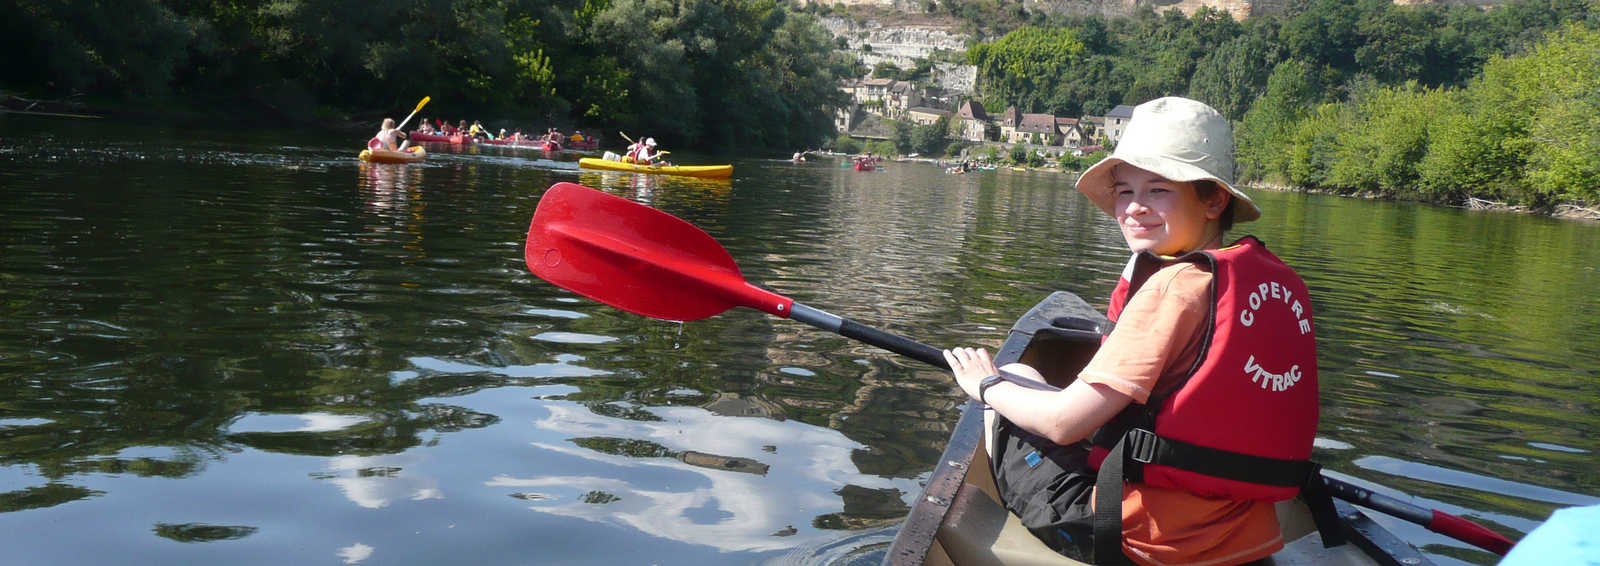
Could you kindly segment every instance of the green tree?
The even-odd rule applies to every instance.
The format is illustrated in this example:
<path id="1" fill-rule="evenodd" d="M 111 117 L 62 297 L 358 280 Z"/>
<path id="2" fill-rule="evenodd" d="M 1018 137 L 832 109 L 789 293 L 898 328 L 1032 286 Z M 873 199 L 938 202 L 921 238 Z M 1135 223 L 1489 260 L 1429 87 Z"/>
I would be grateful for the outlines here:
<path id="1" fill-rule="evenodd" d="M 847 154 L 857 154 L 861 152 L 862 148 L 860 143 L 846 134 L 839 134 L 837 138 L 832 142 L 832 149 L 837 152 Z"/>
<path id="2" fill-rule="evenodd" d="M 1075 62 L 1081 58 L 1084 48 L 1070 29 L 1025 27 L 992 42 L 979 43 L 968 50 L 968 61 L 977 67 L 978 80 L 989 101 L 1010 101 L 1022 109 L 1046 108 L 1049 94 L 1055 91 L 1062 78 L 1071 75 Z"/>
<path id="3" fill-rule="evenodd" d="M 1382 87 L 1351 102 L 1353 122 L 1336 133 L 1334 161 L 1330 168 L 1327 183 L 1338 188 L 1394 193 L 1416 193 L 1421 176 L 1417 166 L 1426 155 L 1430 133 L 1440 117 L 1454 114 L 1453 99 L 1448 92 L 1423 89 L 1414 82 L 1398 87 Z"/>
<path id="4" fill-rule="evenodd" d="M 915 126 L 911 133 L 911 147 L 913 151 L 926 156 L 939 156 L 945 154 L 945 149 L 947 145 L 945 133 L 949 128 L 949 117 L 941 117 L 935 123 Z"/>
<path id="5" fill-rule="evenodd" d="M 1320 90 L 1309 66 L 1296 60 L 1288 60 L 1276 66 L 1268 80 L 1266 92 L 1245 115 L 1236 132 L 1238 174 L 1241 179 L 1286 179 L 1289 175 L 1290 151 L 1294 130 L 1316 98 Z"/>
<path id="6" fill-rule="evenodd" d="M 1265 93 L 1268 78 L 1281 56 L 1281 49 L 1275 45 L 1272 35 L 1275 31 L 1272 20 L 1263 19 L 1254 22 L 1247 32 L 1223 44 L 1199 60 L 1189 86 L 1189 96 L 1207 103 L 1234 120 L 1241 120 L 1254 101 Z"/>
<path id="7" fill-rule="evenodd" d="M 883 60 L 874 65 L 872 72 L 872 77 L 880 79 L 896 79 L 901 75 L 902 71 L 899 67 L 892 62 L 887 60 Z"/>

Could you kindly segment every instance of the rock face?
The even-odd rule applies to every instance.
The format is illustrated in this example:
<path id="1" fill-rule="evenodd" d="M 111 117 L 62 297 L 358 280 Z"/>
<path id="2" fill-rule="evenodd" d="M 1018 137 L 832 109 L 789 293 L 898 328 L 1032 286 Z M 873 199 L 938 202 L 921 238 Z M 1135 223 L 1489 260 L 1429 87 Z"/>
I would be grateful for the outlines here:
<path id="1" fill-rule="evenodd" d="M 832 6 L 864 7 L 881 15 L 873 19 L 850 16 L 829 16 L 821 18 L 823 25 L 837 38 L 842 38 L 869 68 L 884 60 L 904 69 L 914 66 L 914 60 L 925 58 L 934 61 L 931 85 L 942 88 L 948 102 L 973 92 L 976 75 L 976 67 L 949 60 L 962 58 L 953 56 L 964 52 L 969 42 L 988 38 L 974 38 L 960 31 L 956 21 L 923 13 L 927 0 L 820 0 Z M 1030 12 L 1047 12 L 1112 18 L 1130 15 L 1144 6 L 1160 12 L 1175 8 L 1190 16 L 1203 6 L 1228 12 L 1236 21 L 1255 16 L 1282 14 L 1288 11 L 1288 0 L 1024 0 L 1024 8 Z M 1499 4 L 1506 0 L 1392 0 L 1397 4 L 1406 5 L 1435 3 L 1456 5 L 1487 6 Z M 818 0 L 800 0 L 808 4 Z"/>
<path id="2" fill-rule="evenodd" d="M 938 60 L 941 55 L 964 53 L 969 35 L 956 31 L 952 25 L 931 20 L 898 18 L 894 21 L 858 21 L 843 17 L 824 17 L 821 22 L 836 37 L 845 39 L 850 49 L 856 52 L 869 69 L 883 60 L 902 68 L 911 68 L 919 58 L 934 59 L 932 83 L 950 93 L 968 94 L 973 91 L 977 71 L 974 66 Z M 889 4 L 878 0 L 856 0 L 861 4 Z"/>
<path id="3" fill-rule="evenodd" d="M 912 68 L 916 59 L 928 59 L 934 62 L 931 84 L 945 92 L 947 102 L 974 92 L 977 68 L 951 59 L 960 59 L 972 37 L 960 31 L 956 21 L 924 14 L 922 0 L 843 0 L 827 4 L 868 7 L 883 15 L 875 19 L 858 18 L 849 16 L 829 16 L 821 18 L 822 24 L 837 38 L 842 38 L 869 68 L 886 60 L 901 68 Z M 1027 10 L 1113 17 L 1131 15 L 1139 6 L 1148 5 L 1160 12 L 1174 7 L 1190 14 L 1203 5 L 1225 10 L 1239 20 L 1252 14 L 1251 10 L 1271 3 L 1278 10 L 1287 5 L 1286 0 L 1026 0 Z"/>

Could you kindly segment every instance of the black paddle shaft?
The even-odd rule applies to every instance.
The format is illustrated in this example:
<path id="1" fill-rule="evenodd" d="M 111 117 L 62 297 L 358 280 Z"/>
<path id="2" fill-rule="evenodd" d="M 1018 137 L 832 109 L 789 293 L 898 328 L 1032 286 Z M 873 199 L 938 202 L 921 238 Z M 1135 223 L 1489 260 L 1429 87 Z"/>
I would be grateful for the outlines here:
<path id="1" fill-rule="evenodd" d="M 796 302 L 792 304 L 789 318 L 822 329 L 871 345 L 927 363 L 938 368 L 946 370 L 950 369 L 941 349 L 881 330 L 823 311 Z"/>

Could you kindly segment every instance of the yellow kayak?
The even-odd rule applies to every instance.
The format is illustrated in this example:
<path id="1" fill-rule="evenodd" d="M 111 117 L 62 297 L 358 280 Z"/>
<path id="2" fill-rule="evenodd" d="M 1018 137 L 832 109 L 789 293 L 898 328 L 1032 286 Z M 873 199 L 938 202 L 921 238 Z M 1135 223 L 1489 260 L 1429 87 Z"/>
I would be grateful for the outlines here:
<path id="1" fill-rule="evenodd" d="M 578 161 L 581 168 L 643 173 L 662 174 L 708 178 L 730 178 L 734 167 L 730 165 L 672 166 L 649 166 L 595 158 L 583 158 Z"/>
<path id="2" fill-rule="evenodd" d="M 381 163 L 407 163 L 421 161 L 426 157 L 426 151 L 420 146 L 411 146 L 402 151 L 398 151 L 383 149 L 365 149 L 357 156 L 363 161 Z"/>

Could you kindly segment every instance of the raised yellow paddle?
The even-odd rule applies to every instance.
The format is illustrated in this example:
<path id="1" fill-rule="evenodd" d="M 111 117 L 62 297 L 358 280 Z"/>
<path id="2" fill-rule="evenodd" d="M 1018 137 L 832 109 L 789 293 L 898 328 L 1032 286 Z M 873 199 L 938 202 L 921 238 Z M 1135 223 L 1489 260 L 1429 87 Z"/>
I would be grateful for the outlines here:
<path id="1" fill-rule="evenodd" d="M 424 107 L 432 98 L 428 96 L 421 99 L 412 112 L 398 125 L 396 129 L 402 130 L 412 117 Z"/>

